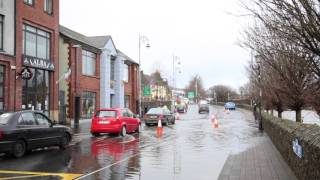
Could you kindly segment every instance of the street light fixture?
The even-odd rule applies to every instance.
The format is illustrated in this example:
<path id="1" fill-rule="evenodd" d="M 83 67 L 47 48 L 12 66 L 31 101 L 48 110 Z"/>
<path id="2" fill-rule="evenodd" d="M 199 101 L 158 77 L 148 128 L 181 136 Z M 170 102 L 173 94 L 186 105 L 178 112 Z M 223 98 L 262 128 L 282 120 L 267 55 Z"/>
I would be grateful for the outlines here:
<path id="1" fill-rule="evenodd" d="M 261 85 L 262 87 L 261 82 L 261 67 L 262 63 L 259 55 L 256 55 L 255 57 L 258 67 L 258 75 L 259 91 L 259 130 L 262 131 L 263 131 L 262 118 L 262 89 Z"/>
<path id="2" fill-rule="evenodd" d="M 139 43 L 139 47 L 138 45 L 139 51 L 139 115 L 142 116 L 142 108 L 141 106 L 142 102 L 141 101 L 142 97 L 142 79 L 141 79 L 142 77 L 141 72 L 142 68 L 141 63 L 141 46 L 142 44 L 146 44 L 145 48 L 149 48 L 151 47 L 149 41 L 149 40 L 146 36 L 142 35 L 139 32 L 139 38 L 138 36 Z"/>

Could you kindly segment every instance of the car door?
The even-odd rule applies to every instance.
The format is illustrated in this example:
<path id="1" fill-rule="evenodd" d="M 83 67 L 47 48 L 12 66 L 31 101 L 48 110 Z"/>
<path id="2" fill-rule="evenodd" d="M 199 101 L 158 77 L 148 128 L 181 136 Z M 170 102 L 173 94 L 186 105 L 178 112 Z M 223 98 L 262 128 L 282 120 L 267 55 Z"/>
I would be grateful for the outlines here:
<path id="1" fill-rule="evenodd" d="M 133 116 L 133 112 L 132 114 L 131 110 L 127 109 L 128 121 L 128 122 L 130 125 L 130 132 L 132 132 L 136 130 L 137 126 L 137 121 Z"/>
<path id="2" fill-rule="evenodd" d="M 172 122 L 171 117 L 170 111 L 166 109 L 163 110 L 165 111 L 163 111 L 165 119 L 169 120 L 168 121 L 168 122 Z"/>
<path id="3" fill-rule="evenodd" d="M 61 129 L 51 126 L 52 122 L 44 115 L 40 113 L 35 113 L 34 112 L 37 123 L 38 129 L 41 134 L 43 134 L 42 144 L 46 146 L 54 145 L 58 144 L 62 135 Z"/>
<path id="4" fill-rule="evenodd" d="M 26 139 L 28 146 L 29 149 L 35 148 L 41 146 L 42 142 L 43 135 L 40 132 L 35 118 L 33 112 L 22 112 L 18 119 L 17 129 L 18 129 L 22 137 Z"/>

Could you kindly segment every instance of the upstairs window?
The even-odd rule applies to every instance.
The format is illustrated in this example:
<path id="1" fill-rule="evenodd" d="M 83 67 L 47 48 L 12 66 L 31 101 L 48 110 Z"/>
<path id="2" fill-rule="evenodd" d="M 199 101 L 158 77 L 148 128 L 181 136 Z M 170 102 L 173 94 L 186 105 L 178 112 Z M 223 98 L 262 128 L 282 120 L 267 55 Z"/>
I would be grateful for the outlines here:
<path id="1" fill-rule="evenodd" d="M 82 74 L 87 75 L 94 76 L 96 73 L 96 54 L 89 51 L 83 50 L 82 53 Z"/>
<path id="2" fill-rule="evenodd" d="M 111 60 L 111 69 L 110 71 L 111 75 L 110 73 L 110 79 L 114 81 L 115 79 L 115 60 Z"/>
<path id="3" fill-rule="evenodd" d="M 123 80 L 126 82 L 130 81 L 129 80 L 129 65 L 125 64 L 124 64 L 124 73 L 123 71 L 124 76 Z"/>
<path id="4" fill-rule="evenodd" d="M 53 11 L 53 3 L 52 5 L 53 1 L 51 0 L 44 0 L 44 10 L 47 14 L 51 15 Z"/>
<path id="5" fill-rule="evenodd" d="M 24 0 L 24 2 L 25 4 L 33 6 L 34 4 L 34 0 Z"/>
<path id="6" fill-rule="evenodd" d="M 3 38 L 4 34 L 3 36 L 4 24 L 4 16 L 2 15 L 0 15 L 0 50 L 3 50 Z"/>

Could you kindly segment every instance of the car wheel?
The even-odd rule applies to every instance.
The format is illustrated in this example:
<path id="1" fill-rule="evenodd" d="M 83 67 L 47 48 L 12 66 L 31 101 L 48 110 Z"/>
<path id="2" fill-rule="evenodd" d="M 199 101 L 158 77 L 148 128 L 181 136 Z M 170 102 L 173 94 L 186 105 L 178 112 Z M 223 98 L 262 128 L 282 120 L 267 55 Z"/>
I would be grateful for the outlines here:
<path id="1" fill-rule="evenodd" d="M 66 149 L 69 144 L 71 139 L 69 134 L 65 133 L 62 137 L 60 141 L 60 146 L 59 144 L 60 149 Z"/>
<path id="2" fill-rule="evenodd" d="M 172 124 L 175 124 L 175 119 L 173 119 Z"/>
<path id="3" fill-rule="evenodd" d="M 139 124 L 136 130 L 137 133 L 140 133 L 141 131 L 141 124 Z"/>
<path id="4" fill-rule="evenodd" d="M 146 123 L 145 124 L 146 126 L 150 126 L 152 124 Z"/>
<path id="5" fill-rule="evenodd" d="M 91 132 L 91 134 L 95 137 L 97 137 L 101 134 L 99 133 L 95 133 Z"/>
<path id="6" fill-rule="evenodd" d="M 125 125 L 124 127 L 123 125 L 120 133 L 120 136 L 124 137 L 124 135 L 125 137 L 127 133 Z"/>
<path id="7" fill-rule="evenodd" d="M 19 158 L 23 156 L 24 156 L 24 155 L 26 151 L 26 145 L 24 141 L 23 140 L 19 140 L 15 142 L 13 146 L 12 153 L 13 156 L 17 158 Z"/>

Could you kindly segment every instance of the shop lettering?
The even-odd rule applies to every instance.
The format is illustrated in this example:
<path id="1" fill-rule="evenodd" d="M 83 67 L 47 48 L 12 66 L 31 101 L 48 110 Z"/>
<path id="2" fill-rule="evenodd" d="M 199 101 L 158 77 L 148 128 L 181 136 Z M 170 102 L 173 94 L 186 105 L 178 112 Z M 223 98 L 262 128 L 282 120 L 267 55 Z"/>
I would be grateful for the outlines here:
<path id="1" fill-rule="evenodd" d="M 37 58 L 24 56 L 23 64 L 27 66 L 35 67 L 36 68 L 40 68 L 48 70 L 54 70 L 54 68 L 55 68 L 53 63 L 49 61 L 40 59 Z"/>

